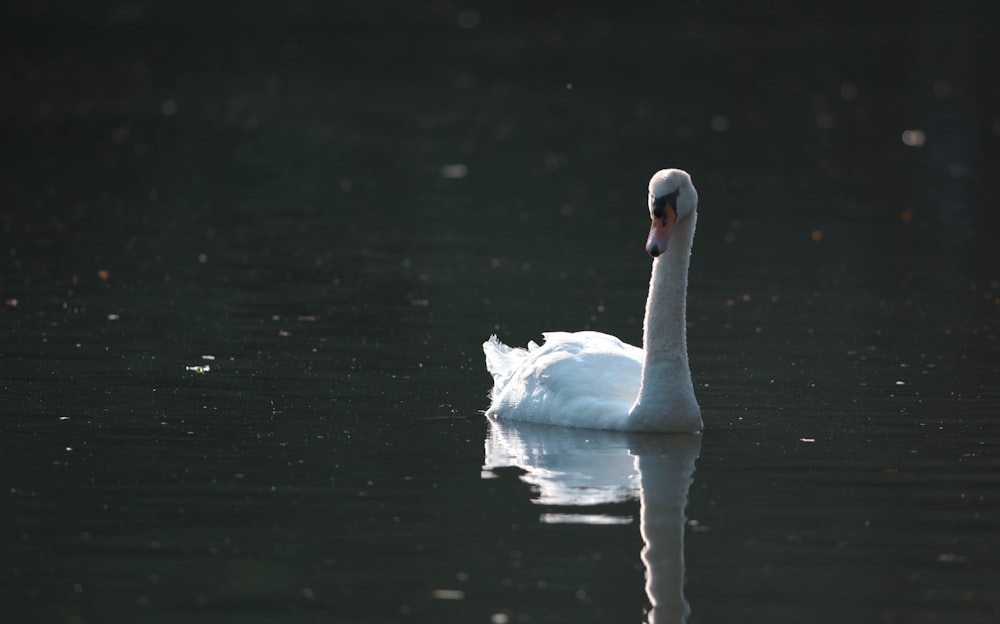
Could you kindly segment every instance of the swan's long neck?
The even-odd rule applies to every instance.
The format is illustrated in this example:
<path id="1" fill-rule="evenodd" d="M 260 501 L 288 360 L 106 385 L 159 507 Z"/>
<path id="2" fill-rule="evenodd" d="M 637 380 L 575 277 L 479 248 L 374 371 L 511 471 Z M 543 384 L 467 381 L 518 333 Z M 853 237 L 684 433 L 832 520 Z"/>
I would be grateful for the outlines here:
<path id="1" fill-rule="evenodd" d="M 687 364 L 686 327 L 686 298 L 691 247 L 693 238 L 695 215 L 676 225 L 670 245 L 665 255 L 653 259 L 652 272 L 644 317 L 643 346 L 646 352 L 644 375 L 650 365 L 674 360 L 679 358 Z"/>
<path id="2" fill-rule="evenodd" d="M 667 252 L 653 260 L 652 272 L 645 312 L 643 334 L 643 346 L 645 353 L 640 391 L 628 419 L 643 424 L 647 430 L 670 431 L 690 431 L 701 428 L 701 415 L 694 396 L 686 344 L 686 296 L 691 249 L 695 229 L 696 213 L 691 213 L 688 217 L 676 223 Z"/>

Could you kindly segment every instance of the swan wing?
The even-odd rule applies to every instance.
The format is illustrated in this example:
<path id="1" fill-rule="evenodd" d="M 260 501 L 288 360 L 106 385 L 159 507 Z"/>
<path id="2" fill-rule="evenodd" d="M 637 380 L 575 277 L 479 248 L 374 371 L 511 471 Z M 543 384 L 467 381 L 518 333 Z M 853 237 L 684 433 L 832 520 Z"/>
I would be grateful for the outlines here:
<path id="1" fill-rule="evenodd" d="M 612 429 L 624 429 L 627 414 L 639 391 L 644 351 L 612 336 L 598 332 L 549 332 L 544 334 L 545 342 L 529 350 L 506 346 L 494 336 L 484 344 L 488 369 L 494 378 L 493 401 L 487 415 L 496 418 L 504 418 L 567 426 Z"/>

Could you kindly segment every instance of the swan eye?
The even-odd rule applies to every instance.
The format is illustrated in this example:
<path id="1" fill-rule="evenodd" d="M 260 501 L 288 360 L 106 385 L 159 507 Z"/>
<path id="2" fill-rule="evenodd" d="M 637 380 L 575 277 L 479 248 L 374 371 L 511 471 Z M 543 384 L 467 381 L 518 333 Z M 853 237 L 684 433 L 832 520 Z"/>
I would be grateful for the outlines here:
<path id="1" fill-rule="evenodd" d="M 665 211 L 667 206 L 673 211 L 676 217 L 676 207 L 678 191 L 675 191 L 666 195 L 656 198 L 652 198 L 652 213 L 653 217 L 662 219 L 665 215 Z"/>

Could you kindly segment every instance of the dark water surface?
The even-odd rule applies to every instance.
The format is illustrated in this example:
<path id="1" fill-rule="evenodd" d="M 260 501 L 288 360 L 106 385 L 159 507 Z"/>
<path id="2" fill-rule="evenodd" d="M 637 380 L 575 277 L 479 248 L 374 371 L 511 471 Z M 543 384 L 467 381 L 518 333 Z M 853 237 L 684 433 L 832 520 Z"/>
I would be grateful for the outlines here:
<path id="1" fill-rule="evenodd" d="M 560 2 L 508 10 L 492 4 L 246 5 L 239 11 L 148 2 L 77 4 L 20 2 L 1 10 L 0 142 L 0 475 L 0 620 L 14 622 L 995 622 L 1000 620 L 1000 219 L 1000 107 L 993 17 L 983 4 L 925 3 L 902 15 L 876 15 L 863 3 L 809 15 L 766 7 L 658 3 L 607 12 Z M 638 344 L 647 279 L 645 183 L 665 165 L 691 170 L 701 198 L 689 293 L 689 351 L 707 430 L 702 436 L 633 436 L 491 424 L 482 417 L 490 385 L 479 346 L 491 332 L 520 345 L 547 330 L 599 329 Z"/>

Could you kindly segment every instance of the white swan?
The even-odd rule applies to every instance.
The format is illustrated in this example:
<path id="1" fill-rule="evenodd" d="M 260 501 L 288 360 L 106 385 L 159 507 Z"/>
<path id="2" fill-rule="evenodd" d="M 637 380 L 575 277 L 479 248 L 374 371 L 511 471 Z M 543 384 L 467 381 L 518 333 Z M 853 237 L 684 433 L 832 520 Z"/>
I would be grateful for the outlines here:
<path id="1" fill-rule="evenodd" d="M 643 349 L 628 345 L 613 336 L 593 331 L 544 333 L 545 343 L 540 346 L 530 341 L 527 349 L 508 347 L 493 336 L 483 345 L 488 370 L 493 377 L 492 402 L 485 415 L 492 418 L 521 420 L 562 426 L 638 432 L 699 432 L 704 425 L 693 387 L 687 353 L 685 316 L 688 269 L 696 221 L 697 193 L 687 172 L 677 169 L 664 169 L 653 175 L 649 183 L 649 212 L 652 223 L 646 249 L 653 259 L 643 327 Z"/>

